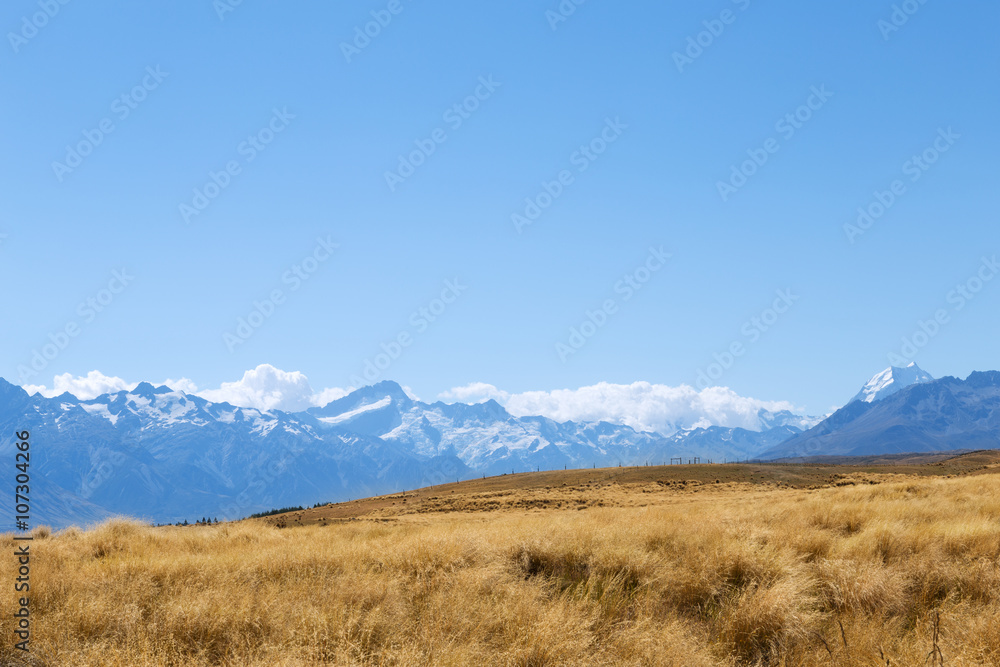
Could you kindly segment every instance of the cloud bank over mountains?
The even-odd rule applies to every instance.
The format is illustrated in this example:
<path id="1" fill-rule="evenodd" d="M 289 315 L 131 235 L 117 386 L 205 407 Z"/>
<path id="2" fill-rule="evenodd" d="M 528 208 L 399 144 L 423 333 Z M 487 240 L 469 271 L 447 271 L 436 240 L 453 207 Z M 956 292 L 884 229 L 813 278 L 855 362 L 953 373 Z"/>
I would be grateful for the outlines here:
<path id="1" fill-rule="evenodd" d="M 264 411 L 279 410 L 294 412 L 325 404 L 321 402 L 328 396 L 327 402 L 343 396 L 348 392 L 338 389 L 327 389 L 318 393 L 314 391 L 305 375 L 299 371 L 286 372 L 264 363 L 255 369 L 246 371 L 239 381 L 222 383 L 219 389 L 200 391 L 198 395 L 213 402 L 226 402 L 241 407 L 253 407 Z"/>
<path id="2" fill-rule="evenodd" d="M 490 384 L 475 383 L 449 390 L 438 396 L 440 400 L 472 403 L 494 399 L 515 416 L 541 415 L 559 421 L 604 421 L 627 425 L 639 431 L 655 431 L 668 435 L 682 429 L 713 426 L 736 427 L 758 430 L 761 426 L 758 414 L 762 408 L 771 412 L 789 411 L 798 412 L 797 408 L 788 401 L 765 401 L 741 396 L 727 387 L 710 387 L 700 391 L 688 385 L 675 387 L 638 381 L 627 385 L 603 382 L 582 388 L 547 391 L 530 391 L 514 394 L 503 391 Z"/>
<path id="3" fill-rule="evenodd" d="M 316 392 L 311 386 L 305 374 L 297 371 L 289 372 L 283 371 L 269 364 L 261 364 L 257 368 L 246 371 L 239 381 L 225 382 L 217 389 L 199 389 L 195 383 L 188 378 L 168 379 L 153 385 L 165 385 L 172 389 L 201 397 L 213 402 L 226 402 L 238 407 L 255 408 L 264 411 L 278 410 L 293 412 L 324 405 L 348 394 L 349 390 L 337 388 L 329 388 Z M 28 394 L 38 393 L 48 398 L 67 392 L 83 400 L 88 400 L 107 393 L 133 389 L 140 383 L 127 381 L 119 377 L 107 376 L 95 369 L 84 376 L 73 376 L 69 373 L 55 376 L 51 388 L 41 385 L 23 385 Z"/>
<path id="4" fill-rule="evenodd" d="M 446 402 L 477 403 L 492 399 L 501 404 L 514 416 L 543 416 L 558 421 L 603 421 L 626 425 L 641 431 L 656 431 L 668 436 L 681 429 L 712 426 L 735 427 L 758 430 L 762 427 L 758 414 L 761 410 L 801 412 L 788 401 L 767 401 L 741 396 L 727 387 L 711 387 L 701 390 L 685 385 L 677 387 L 641 382 L 624 385 L 603 382 L 575 389 L 510 393 L 490 384 L 476 382 L 442 392 L 437 399 Z M 306 375 L 298 371 L 287 372 L 268 364 L 246 371 L 240 380 L 224 383 L 216 389 L 200 389 L 188 378 L 169 379 L 156 383 L 215 402 L 226 402 L 239 407 L 295 412 L 327 404 L 350 393 L 354 388 L 327 388 L 317 391 L 310 384 Z M 67 392 L 83 400 L 88 400 L 107 393 L 134 389 L 138 384 L 94 370 L 84 376 L 74 376 L 68 373 L 55 376 L 51 387 L 40 385 L 24 385 L 26 391 L 52 397 Z"/>

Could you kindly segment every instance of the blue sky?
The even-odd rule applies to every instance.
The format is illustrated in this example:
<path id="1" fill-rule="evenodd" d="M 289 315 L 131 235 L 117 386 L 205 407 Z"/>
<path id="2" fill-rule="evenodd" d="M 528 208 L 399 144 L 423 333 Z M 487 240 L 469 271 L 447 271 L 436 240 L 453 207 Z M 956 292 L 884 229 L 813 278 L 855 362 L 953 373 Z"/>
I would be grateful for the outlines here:
<path id="1" fill-rule="evenodd" d="M 1000 50 L 994 37 L 1000 6 L 978 2 L 896 3 L 839 4 L 716 0 L 675 5 L 590 0 L 557 21 L 558 1 L 514 1 L 483 6 L 455 2 L 243 3 L 126 3 L 11 0 L 0 7 L 0 98 L 0 276 L 3 282 L 0 375 L 17 383 L 51 385 L 54 374 L 99 372 L 133 381 L 185 377 L 202 388 L 217 387 L 262 364 L 305 373 L 315 389 L 352 385 L 394 340 L 409 340 L 375 376 L 399 381 L 425 400 L 478 381 L 512 393 L 582 387 L 602 382 L 697 386 L 702 375 L 742 396 L 788 401 L 816 415 L 844 402 L 894 354 L 940 377 L 996 368 L 1000 285 L 990 260 L 1000 249 L 996 222 Z M 69 325 L 77 334 L 24 378 L 18 373 Z M 366 43 L 355 36 L 380 17 L 384 23 Z M 856 229 L 859 207 L 878 213 Z"/>

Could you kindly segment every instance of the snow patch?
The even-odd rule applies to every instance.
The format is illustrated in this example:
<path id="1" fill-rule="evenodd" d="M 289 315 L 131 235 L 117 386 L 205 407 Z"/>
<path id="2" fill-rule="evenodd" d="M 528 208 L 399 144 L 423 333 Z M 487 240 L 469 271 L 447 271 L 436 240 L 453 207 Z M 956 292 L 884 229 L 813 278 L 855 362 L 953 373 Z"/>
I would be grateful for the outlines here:
<path id="1" fill-rule="evenodd" d="M 332 417 L 322 417 L 318 419 L 325 424 L 336 424 L 351 420 L 355 417 L 366 412 L 377 410 L 388 406 L 391 402 L 391 397 L 386 397 L 378 401 Z"/>
<path id="2" fill-rule="evenodd" d="M 110 421 L 112 425 L 115 425 L 118 419 L 118 415 L 114 415 L 109 412 L 107 405 L 99 403 L 97 404 L 80 404 L 82 408 L 90 414 L 106 418 Z"/>

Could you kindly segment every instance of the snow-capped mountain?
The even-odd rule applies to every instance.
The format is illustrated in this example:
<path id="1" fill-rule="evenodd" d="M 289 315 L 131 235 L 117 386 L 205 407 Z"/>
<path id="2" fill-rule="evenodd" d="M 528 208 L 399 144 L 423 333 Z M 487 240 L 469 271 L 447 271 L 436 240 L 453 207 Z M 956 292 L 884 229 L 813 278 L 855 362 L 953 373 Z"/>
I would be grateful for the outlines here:
<path id="1" fill-rule="evenodd" d="M 396 382 L 382 382 L 358 390 L 325 406 L 296 413 L 243 408 L 144 383 L 134 388 L 83 401 L 67 393 L 53 398 L 33 395 L 0 379 L 0 426 L 5 434 L 27 429 L 32 433 L 32 479 L 36 497 L 34 520 L 57 525 L 92 522 L 110 514 L 128 514 L 159 522 L 192 521 L 204 516 L 235 518 L 276 507 L 343 500 L 510 471 L 669 462 L 672 457 L 715 459 L 748 458 L 800 431 L 803 417 L 784 413 L 759 415 L 764 431 L 716 427 L 691 429 L 666 436 L 606 422 L 560 422 L 537 416 L 514 417 L 493 400 L 478 404 L 424 403 L 410 398 Z M 0 457 L 12 455 L 14 442 L 0 439 Z M 0 521 L 10 521 L 7 506 L 0 509 Z"/>
<path id="2" fill-rule="evenodd" d="M 192 521 L 202 517 L 237 518 L 276 507 L 344 500 L 511 471 L 666 463 L 672 458 L 718 460 L 1000 447 L 1000 373 L 974 373 L 965 382 L 951 377 L 935 381 L 913 364 L 906 368 L 891 368 L 873 378 L 853 401 L 823 420 L 787 412 L 758 411 L 759 430 L 713 426 L 660 434 L 607 422 L 560 422 L 542 416 L 514 416 L 494 400 L 476 404 L 425 403 L 408 396 L 398 384 L 388 381 L 365 387 L 324 406 L 293 413 L 242 408 L 142 382 L 133 389 L 81 400 L 67 393 L 51 398 L 33 395 L 0 379 L 0 434 L 28 430 L 32 433 L 31 471 L 35 521 L 60 526 L 95 521 L 112 514 L 128 514 L 159 522 Z M 14 441 L 0 437 L 0 457 L 13 456 Z M 10 523 L 10 506 L 0 508 L 0 521 Z"/>
<path id="3" fill-rule="evenodd" d="M 276 411 L 271 413 L 219 403 L 144 383 L 135 388 L 83 402 L 68 394 L 50 398 L 29 395 L 0 379 L 0 425 L 5 433 L 29 429 L 32 441 L 31 477 L 33 489 L 44 489 L 61 500 L 61 513 L 51 513 L 49 503 L 39 500 L 33 511 L 35 521 L 63 525 L 72 521 L 84 523 L 111 513 L 122 513 L 162 522 L 213 516 L 235 518 L 275 507 L 365 496 L 433 483 L 441 469 L 456 477 L 471 473 L 456 457 L 415 456 L 392 443 L 335 428 L 318 431 L 312 420 Z M 13 440 L 0 440 L 0 456 L 12 456 Z M 86 510 L 70 517 L 73 506 Z"/>
<path id="4" fill-rule="evenodd" d="M 850 402 L 861 401 L 868 403 L 872 403 L 887 397 L 911 385 L 935 381 L 933 377 L 918 367 L 914 361 L 905 367 L 899 367 L 891 366 L 871 378 Z"/>
<path id="5" fill-rule="evenodd" d="M 28 429 L 32 435 L 31 471 L 35 521 L 59 526 L 91 523 L 113 514 L 128 514 L 159 522 L 192 521 L 204 516 L 234 518 L 277 507 L 343 500 L 511 471 L 664 463 L 675 457 L 716 460 L 1000 447 L 1000 373 L 973 373 L 965 382 L 952 378 L 934 380 L 914 364 L 904 368 L 890 368 L 871 379 L 853 401 L 823 420 L 787 412 L 758 411 L 759 430 L 715 426 L 684 429 L 666 435 L 606 422 L 560 422 L 540 416 L 514 416 L 494 400 L 476 404 L 425 403 L 409 397 L 397 383 L 385 382 L 362 388 L 323 407 L 294 413 L 243 408 L 144 383 L 133 388 L 82 401 L 68 392 L 50 399 L 0 380 L 0 426 L 6 434 Z M 0 438 L 0 456 L 12 456 L 14 441 Z M 10 506 L 1 506 L 0 521 L 10 523 Z"/>
<path id="6" fill-rule="evenodd" d="M 1000 372 L 973 372 L 965 381 L 951 377 L 926 382 L 916 382 L 884 397 L 870 402 L 862 400 L 853 401 L 813 428 L 798 434 L 763 453 L 762 458 L 802 457 L 821 455 L 865 455 L 891 453 L 1000 448 Z"/>
<path id="7" fill-rule="evenodd" d="M 761 432 L 719 427 L 682 431 L 667 437 L 658 433 L 637 431 L 627 426 L 605 422 L 560 422 L 541 416 L 514 417 L 494 400 L 472 405 L 437 403 L 429 404 L 410 399 L 395 382 L 382 382 L 357 391 L 324 407 L 311 409 L 306 413 L 315 418 L 320 429 L 325 425 L 365 434 L 395 444 L 419 456 L 454 455 L 475 471 L 488 474 L 525 469 L 616 465 L 650 461 L 663 462 L 674 456 L 699 456 L 706 459 L 747 457 L 805 427 L 792 425 L 799 422 L 812 426 L 817 421 L 786 413 L 772 413 L 762 410 L 759 418 L 768 426 Z M 775 441 L 774 430 L 783 434 Z"/>
<path id="8" fill-rule="evenodd" d="M 757 414 L 761 430 L 766 431 L 783 427 L 788 427 L 794 432 L 798 432 L 812 427 L 822 421 L 822 417 L 809 416 L 799 415 L 787 410 L 772 412 L 762 408 Z"/>

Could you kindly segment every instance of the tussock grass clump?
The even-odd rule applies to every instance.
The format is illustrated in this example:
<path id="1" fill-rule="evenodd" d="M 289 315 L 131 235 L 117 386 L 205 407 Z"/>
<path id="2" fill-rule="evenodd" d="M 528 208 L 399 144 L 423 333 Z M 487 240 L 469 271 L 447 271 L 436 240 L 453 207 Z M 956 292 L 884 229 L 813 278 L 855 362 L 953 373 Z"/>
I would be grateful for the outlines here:
<path id="1" fill-rule="evenodd" d="M 937 627 L 938 645 L 949 665 L 1000 665 L 1000 477 L 984 475 L 951 479 L 924 478 L 812 490 L 736 488 L 652 502 L 649 492 L 634 506 L 433 513 L 279 529 L 263 520 L 205 526 L 156 528 L 119 518 L 85 531 L 36 529 L 32 546 L 31 594 L 34 665 L 156 665 L 641 665 L 778 667 L 879 664 L 924 665 Z M 14 599 L 0 596 L 0 636 L 12 637 Z M 8 642 L 0 647 L 0 664 L 24 664 Z M 0 579 L 14 579 L 14 559 L 0 559 Z M 4 550 L 15 544 L 9 535 L 0 537 Z"/>
<path id="2" fill-rule="evenodd" d="M 784 577 L 772 584 L 754 583 L 746 586 L 722 607 L 718 620 L 718 631 L 725 644 L 729 646 L 740 664 L 772 664 L 786 654 L 807 636 L 812 618 L 810 588 L 812 583 L 800 576 Z"/>
<path id="3" fill-rule="evenodd" d="M 905 610 L 907 581 L 900 571 L 874 562 L 839 559 L 820 561 L 815 567 L 820 582 L 821 602 L 826 608 L 843 614 L 890 615 L 900 614 Z"/>

